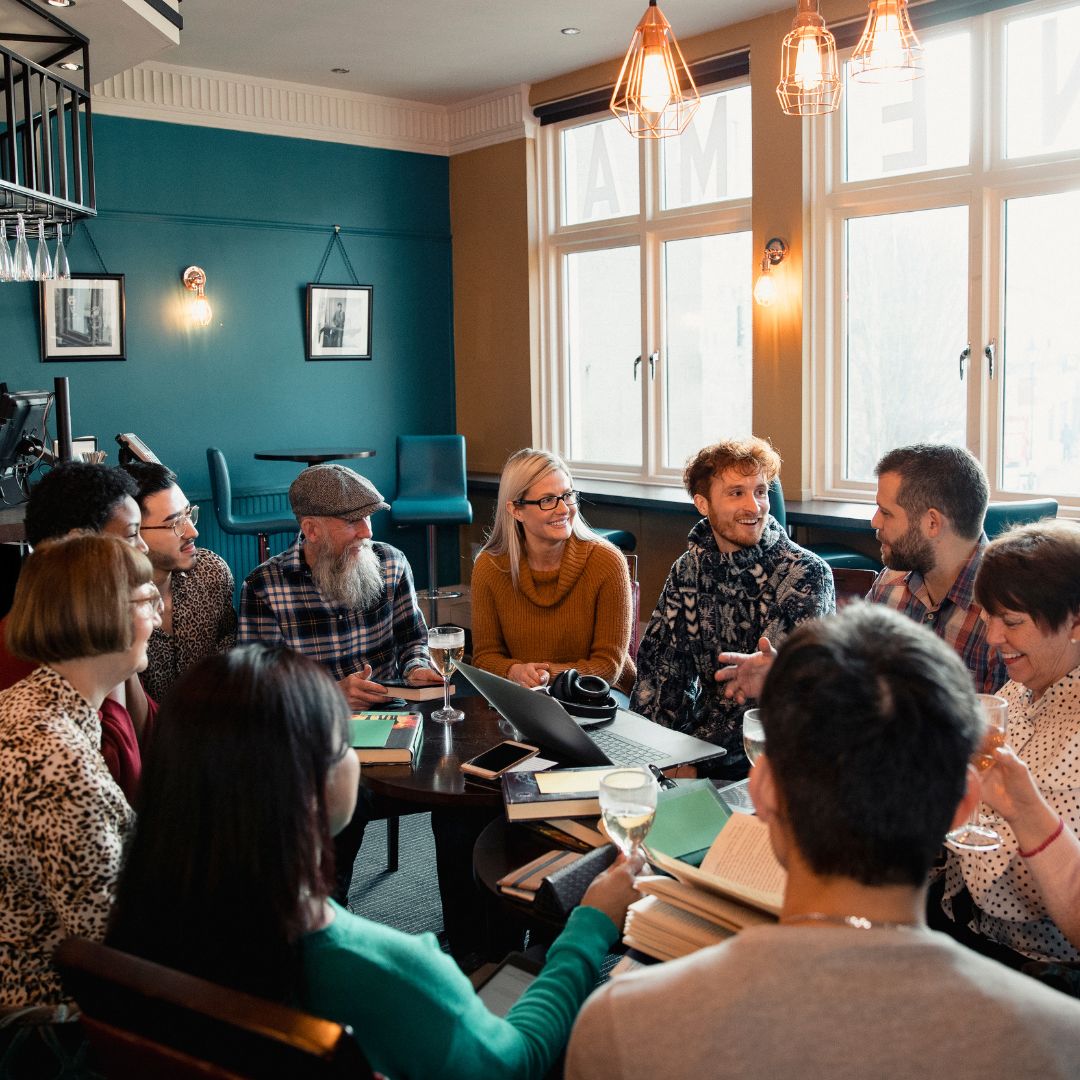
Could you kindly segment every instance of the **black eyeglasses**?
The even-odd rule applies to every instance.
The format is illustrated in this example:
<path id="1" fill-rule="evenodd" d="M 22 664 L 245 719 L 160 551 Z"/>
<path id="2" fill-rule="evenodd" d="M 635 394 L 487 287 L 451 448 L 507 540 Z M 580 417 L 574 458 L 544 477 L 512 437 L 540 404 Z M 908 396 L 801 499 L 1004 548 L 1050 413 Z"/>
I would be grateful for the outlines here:
<path id="1" fill-rule="evenodd" d="M 178 537 L 182 537 L 188 524 L 194 527 L 198 521 L 199 511 L 199 505 L 191 505 L 178 517 L 169 523 L 151 526 L 141 525 L 141 531 L 168 529 L 174 532 Z"/>
<path id="2" fill-rule="evenodd" d="M 545 511 L 554 509 L 560 501 L 568 508 L 576 506 L 579 500 L 580 493 L 575 490 L 570 490 L 560 495 L 549 495 L 535 500 L 519 499 L 514 502 L 517 506 L 534 505 Z"/>

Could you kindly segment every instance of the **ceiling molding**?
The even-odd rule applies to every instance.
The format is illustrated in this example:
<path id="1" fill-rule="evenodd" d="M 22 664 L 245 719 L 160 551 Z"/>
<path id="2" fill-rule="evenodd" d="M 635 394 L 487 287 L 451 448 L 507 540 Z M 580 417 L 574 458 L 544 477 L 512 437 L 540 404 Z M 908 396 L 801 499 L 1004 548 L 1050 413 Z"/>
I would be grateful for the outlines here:
<path id="1" fill-rule="evenodd" d="M 257 133 L 448 156 L 488 145 L 534 135 L 536 123 L 528 108 L 528 87 L 524 84 L 449 106 L 430 104 L 164 64 L 151 60 L 94 86 L 92 103 L 96 114 L 214 127 Z"/>

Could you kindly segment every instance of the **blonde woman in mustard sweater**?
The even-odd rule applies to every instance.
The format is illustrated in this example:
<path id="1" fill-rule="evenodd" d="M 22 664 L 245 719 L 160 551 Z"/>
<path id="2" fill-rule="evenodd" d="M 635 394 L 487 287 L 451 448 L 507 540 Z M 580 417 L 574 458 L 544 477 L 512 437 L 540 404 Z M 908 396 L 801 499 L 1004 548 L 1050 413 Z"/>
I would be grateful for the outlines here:
<path id="1" fill-rule="evenodd" d="M 617 549 L 595 534 L 578 513 L 578 496 L 564 461 L 544 450 L 524 449 L 510 456 L 502 471 L 494 525 L 475 563 L 472 579 L 474 664 L 529 688 L 544 684 L 558 672 L 570 668 L 602 678 L 626 691 L 632 686 L 636 672 L 628 654 L 631 631 L 631 586 L 625 559 Z"/>

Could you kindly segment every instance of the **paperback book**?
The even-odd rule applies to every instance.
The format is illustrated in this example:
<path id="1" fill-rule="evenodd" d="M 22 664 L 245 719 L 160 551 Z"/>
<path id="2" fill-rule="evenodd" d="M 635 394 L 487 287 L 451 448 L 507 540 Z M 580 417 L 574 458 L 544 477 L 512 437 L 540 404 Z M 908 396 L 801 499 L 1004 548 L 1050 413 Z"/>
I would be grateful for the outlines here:
<path id="1" fill-rule="evenodd" d="M 350 742 L 362 763 L 381 764 L 409 764 L 413 762 L 422 742 L 423 734 L 423 718 L 419 712 L 387 712 L 369 711 L 356 714 L 350 719 Z"/>

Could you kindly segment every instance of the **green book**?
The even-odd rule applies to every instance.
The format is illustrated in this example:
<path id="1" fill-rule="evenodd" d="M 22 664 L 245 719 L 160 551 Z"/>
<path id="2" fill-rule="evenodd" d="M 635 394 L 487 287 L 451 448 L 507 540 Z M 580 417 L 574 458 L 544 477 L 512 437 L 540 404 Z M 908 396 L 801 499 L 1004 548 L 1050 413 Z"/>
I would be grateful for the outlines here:
<path id="1" fill-rule="evenodd" d="M 681 781 L 677 787 L 659 791 L 655 818 L 644 846 L 698 867 L 716 837 L 731 816 L 731 811 L 718 793 L 710 780 L 700 779 L 691 781 Z"/>
<path id="2" fill-rule="evenodd" d="M 408 763 L 412 762 L 422 739 L 423 721 L 420 713 L 382 712 L 357 713 L 350 719 L 350 745 L 355 748 L 361 763 Z"/>

